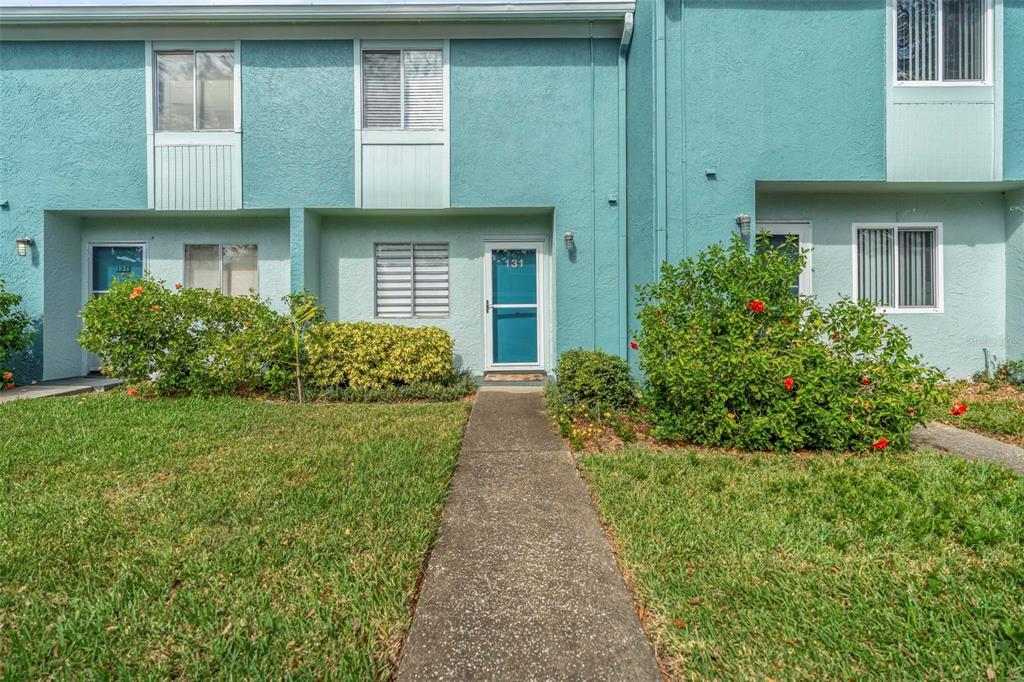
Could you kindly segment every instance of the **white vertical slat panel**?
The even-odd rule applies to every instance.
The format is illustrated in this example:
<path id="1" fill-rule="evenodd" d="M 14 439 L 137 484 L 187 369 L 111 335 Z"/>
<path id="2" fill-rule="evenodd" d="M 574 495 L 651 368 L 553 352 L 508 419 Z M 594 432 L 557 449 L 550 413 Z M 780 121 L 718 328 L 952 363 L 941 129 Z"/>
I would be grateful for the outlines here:
<path id="1" fill-rule="evenodd" d="M 443 59 L 441 50 L 430 49 L 428 50 L 403 50 L 403 97 L 404 101 L 403 124 L 404 129 L 443 129 Z"/>
<path id="2" fill-rule="evenodd" d="M 154 172 L 156 176 L 153 180 L 155 195 L 154 207 L 159 210 L 223 210 L 240 208 L 241 199 L 236 190 L 236 178 L 240 175 L 239 160 L 232 145 L 180 145 L 158 145 L 154 149 Z"/>
<path id="3" fill-rule="evenodd" d="M 362 119 L 364 128 L 400 128 L 402 123 L 401 110 L 402 89 L 401 58 L 401 50 L 367 50 L 362 53 Z"/>

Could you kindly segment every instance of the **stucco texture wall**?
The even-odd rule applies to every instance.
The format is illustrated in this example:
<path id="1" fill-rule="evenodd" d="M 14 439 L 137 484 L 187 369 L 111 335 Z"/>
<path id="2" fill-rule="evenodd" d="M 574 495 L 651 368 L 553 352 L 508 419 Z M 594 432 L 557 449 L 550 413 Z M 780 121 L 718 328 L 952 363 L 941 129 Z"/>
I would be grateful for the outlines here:
<path id="1" fill-rule="evenodd" d="M 8 201 L 9 207 L 0 212 L 0 273 L 10 289 L 24 296 L 24 308 L 43 328 L 43 283 L 45 239 L 44 209 L 145 208 L 146 200 L 145 52 L 143 42 L 4 42 L 0 51 L 0 154 L 0 201 Z M 18 358 L 15 368 L 23 378 L 42 376 L 43 335 L 39 335 L 32 357 Z M 17 257 L 12 240 L 21 236 L 34 238 L 37 245 L 29 257 Z"/>
<path id="2" fill-rule="evenodd" d="M 246 208 L 321 207 L 347 207 L 354 203 L 354 120 L 353 45 L 351 40 L 323 40 L 319 41 L 243 41 L 241 45 L 243 141 L 243 201 Z"/>
<path id="3" fill-rule="evenodd" d="M 550 213 L 515 215 L 496 215 L 375 216 L 359 215 L 322 217 L 320 235 L 321 300 L 326 309 L 328 319 L 347 321 L 374 320 L 374 243 L 380 241 L 403 242 L 448 242 L 449 248 L 450 315 L 446 318 L 401 319 L 383 319 L 378 321 L 414 326 L 427 325 L 447 329 L 454 339 L 457 364 L 479 374 L 484 368 L 484 347 L 483 308 L 485 292 L 484 240 L 512 237 L 534 237 L 551 240 L 551 217 Z M 548 314 L 546 338 L 550 341 L 546 352 L 549 368 L 554 366 L 551 356 L 554 344 L 553 316 Z"/>
<path id="4" fill-rule="evenodd" d="M 1005 204 L 1001 194 L 936 193 L 932 194 L 795 194 L 785 195 L 763 194 L 758 197 L 758 217 L 765 221 L 812 221 L 813 261 L 813 294 L 820 303 L 829 304 L 853 293 L 853 222 L 942 222 L 943 228 L 944 313 L 891 313 L 889 320 L 909 330 L 915 352 L 953 377 L 966 377 L 984 368 L 983 347 L 988 347 L 1001 358 L 1006 357 L 1005 234 Z"/>
<path id="5" fill-rule="evenodd" d="M 1006 193 L 1005 201 L 1006 205 L 1006 352 L 1009 359 L 1024 360 L 1024 189 Z"/>
<path id="6" fill-rule="evenodd" d="M 1003 108 L 1004 126 L 1004 178 L 1009 179 L 1024 180 L 1024 0 L 1004 0 L 1004 28 L 1003 32 L 1004 48 L 1004 66 L 1003 70 L 1004 86 L 1004 104 Z"/>
<path id="7" fill-rule="evenodd" d="M 667 56 L 668 258 L 675 261 L 735 232 L 735 216 L 741 213 L 755 214 L 755 180 L 882 180 L 885 176 L 885 0 L 845 0 L 839 3 L 816 0 L 667 0 L 666 52 Z M 705 170 L 716 169 L 718 179 L 708 180 Z M 650 0 L 641 6 L 649 12 Z"/>
<path id="8" fill-rule="evenodd" d="M 581 39 L 539 40 L 452 40 L 450 54 L 451 78 L 451 201 L 453 207 L 541 207 L 554 209 L 554 233 L 560 243 L 564 232 L 573 232 L 577 249 L 571 254 L 558 242 L 554 249 L 557 295 L 559 351 L 578 346 L 619 352 L 618 301 L 619 276 L 625 277 L 625 266 L 617 261 L 618 207 L 608 200 L 618 194 L 618 41 Z"/>

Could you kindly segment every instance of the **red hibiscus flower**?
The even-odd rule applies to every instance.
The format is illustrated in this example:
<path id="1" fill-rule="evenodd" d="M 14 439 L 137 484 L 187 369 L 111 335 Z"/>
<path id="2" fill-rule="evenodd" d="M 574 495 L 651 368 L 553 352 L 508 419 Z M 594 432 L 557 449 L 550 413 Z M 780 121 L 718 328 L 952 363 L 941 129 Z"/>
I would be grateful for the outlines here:
<path id="1" fill-rule="evenodd" d="M 862 384 L 866 386 L 871 384 L 871 380 L 870 377 L 866 376 L 862 376 L 860 380 Z"/>
<path id="2" fill-rule="evenodd" d="M 131 397 L 136 397 L 137 393 L 136 389 L 132 388 L 131 388 L 127 390 L 127 395 Z"/>
<path id="3" fill-rule="evenodd" d="M 6 381 L 8 381 L 13 378 L 13 373 L 9 371 L 5 371 L 2 375 L 2 379 Z"/>
<path id="4" fill-rule="evenodd" d="M 791 391 L 793 389 L 795 382 L 792 377 L 786 377 L 783 382 L 784 386 L 787 391 Z"/>
<path id="5" fill-rule="evenodd" d="M 888 441 L 886 437 L 881 437 L 871 445 L 872 449 L 877 450 L 884 450 L 888 445 Z"/>
<path id="6" fill-rule="evenodd" d="M 635 341 L 630 341 L 629 346 L 630 344 L 630 348 L 634 350 L 638 350 L 639 346 L 638 345 Z"/>
<path id="7" fill-rule="evenodd" d="M 953 416 L 958 416 L 962 415 L 967 412 L 967 405 L 961 402 L 958 402 L 950 409 L 949 414 Z"/>
<path id="8" fill-rule="evenodd" d="M 916 415 L 916 409 L 913 407 L 908 407 L 906 411 L 910 415 Z"/>
<path id="9" fill-rule="evenodd" d="M 14 388 L 14 384 L 12 383 L 8 383 L 4 386 L 7 390 L 11 390 Z"/>
<path id="10" fill-rule="evenodd" d="M 183 286 L 181 282 L 177 282 L 176 284 L 175 282 L 175 289 L 180 290 Z"/>
<path id="11" fill-rule="evenodd" d="M 129 298 L 133 300 L 137 298 L 142 295 L 144 289 L 140 286 L 136 286 L 130 294 Z"/>
<path id="12" fill-rule="evenodd" d="M 766 307 L 763 301 L 756 299 L 751 301 L 747 305 L 748 309 L 756 313 L 765 313 Z"/>

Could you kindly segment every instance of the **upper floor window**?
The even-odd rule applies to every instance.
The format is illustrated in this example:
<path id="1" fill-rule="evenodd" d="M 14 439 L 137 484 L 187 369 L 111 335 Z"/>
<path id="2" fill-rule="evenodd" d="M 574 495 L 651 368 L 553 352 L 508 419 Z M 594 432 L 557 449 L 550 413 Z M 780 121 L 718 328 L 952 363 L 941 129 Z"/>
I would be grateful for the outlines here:
<path id="1" fill-rule="evenodd" d="M 898 82 L 947 82 L 958 83 L 983 82 L 987 80 L 988 56 L 990 50 L 989 27 L 989 0 L 896 0 L 896 78 Z"/>
<path id="2" fill-rule="evenodd" d="M 234 130 L 234 68 L 235 56 L 233 50 L 185 50 L 159 51 L 155 53 L 156 79 L 156 131 L 178 132 Z"/>
<path id="3" fill-rule="evenodd" d="M 364 129 L 406 129 L 435 130 L 443 128 L 444 85 L 443 78 L 443 54 L 441 49 L 370 49 L 362 51 L 362 123 Z"/>

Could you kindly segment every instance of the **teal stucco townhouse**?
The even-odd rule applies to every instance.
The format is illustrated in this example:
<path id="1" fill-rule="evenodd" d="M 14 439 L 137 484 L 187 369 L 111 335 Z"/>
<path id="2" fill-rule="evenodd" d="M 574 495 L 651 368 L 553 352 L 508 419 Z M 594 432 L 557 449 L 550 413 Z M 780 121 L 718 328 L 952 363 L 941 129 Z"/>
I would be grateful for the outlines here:
<path id="1" fill-rule="evenodd" d="M 3 0 L 0 17 L 0 273 L 38 324 L 37 343 L 22 377 L 63 378 L 95 370 L 95 361 L 77 346 L 78 310 L 115 278 L 147 271 L 166 282 L 279 299 L 289 291 L 308 289 L 319 295 L 329 318 L 440 326 L 451 331 L 459 364 L 472 370 L 551 370 L 566 348 L 595 346 L 628 357 L 635 325 L 634 288 L 657 277 L 659 262 L 679 260 L 735 233 L 794 234 L 813 254 L 798 288 L 826 303 L 848 296 L 872 299 L 912 335 L 916 352 L 958 378 L 1024 352 L 1024 0 L 492 0 L 308 3 L 277 1 L 225 4 L 171 0 L 141 4 Z"/>

